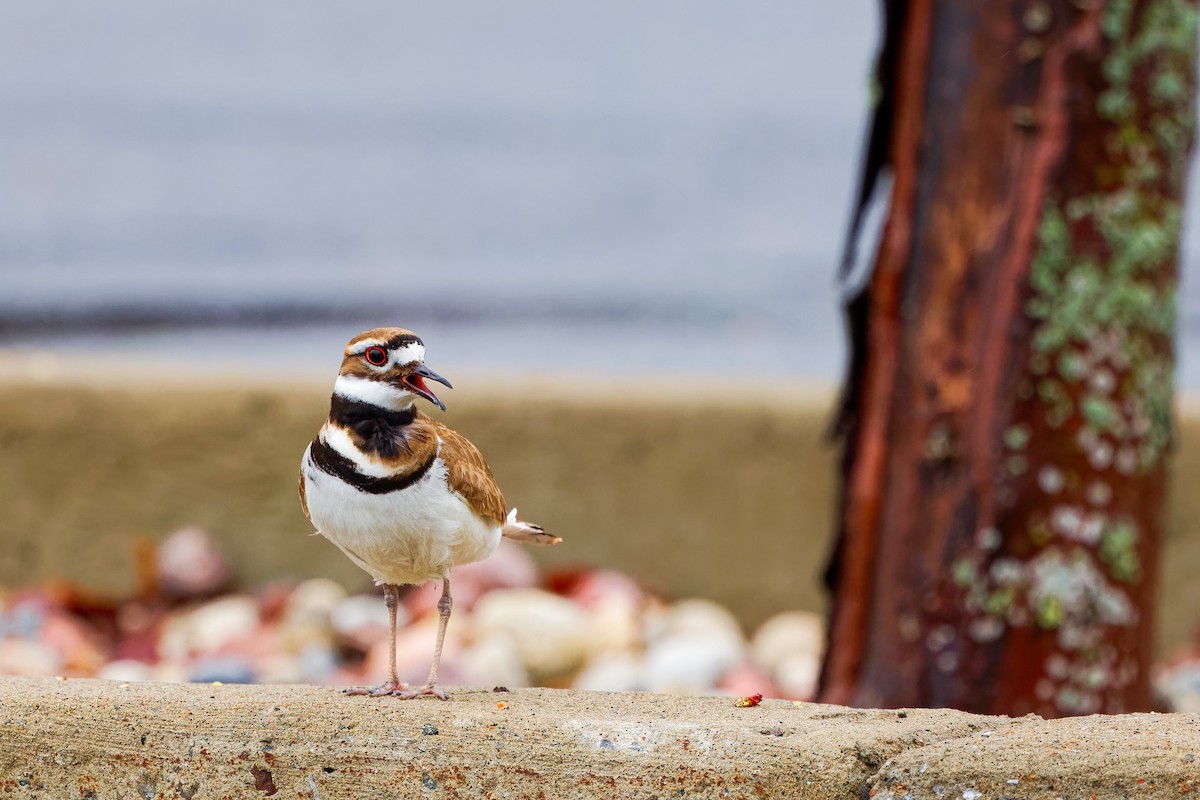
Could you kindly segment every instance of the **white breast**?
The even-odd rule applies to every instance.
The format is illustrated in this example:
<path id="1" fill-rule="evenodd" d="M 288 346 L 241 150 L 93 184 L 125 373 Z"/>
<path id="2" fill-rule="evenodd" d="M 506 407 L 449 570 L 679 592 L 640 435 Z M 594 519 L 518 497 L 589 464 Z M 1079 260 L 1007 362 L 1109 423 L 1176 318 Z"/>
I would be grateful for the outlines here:
<path id="1" fill-rule="evenodd" d="M 501 529 L 479 518 L 462 498 L 448 488 L 446 464 L 439 456 L 421 480 L 406 488 L 383 494 L 372 494 L 358 490 L 316 467 L 307 450 L 302 463 L 306 499 L 311 520 L 319 532 L 335 544 L 379 583 L 415 584 L 448 576 L 452 566 L 481 560 L 491 554 L 500 541 Z"/>

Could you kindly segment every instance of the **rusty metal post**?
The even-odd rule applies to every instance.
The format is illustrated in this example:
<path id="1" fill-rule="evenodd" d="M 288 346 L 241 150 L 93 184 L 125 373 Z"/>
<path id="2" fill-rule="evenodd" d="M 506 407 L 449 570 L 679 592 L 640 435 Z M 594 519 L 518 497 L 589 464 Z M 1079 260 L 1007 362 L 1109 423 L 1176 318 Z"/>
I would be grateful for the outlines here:
<path id="1" fill-rule="evenodd" d="M 834 598 L 820 700 L 864 706 L 946 706 L 986 713 L 1062 715 L 1147 709 L 1154 603 L 1171 424 L 1175 292 L 1184 184 L 1195 124 L 1196 0 L 890 0 L 880 75 L 883 94 L 863 185 L 885 170 L 893 177 L 888 213 L 871 273 L 847 308 L 853 351 L 839 427 L 845 446 L 839 539 L 829 573 Z"/>

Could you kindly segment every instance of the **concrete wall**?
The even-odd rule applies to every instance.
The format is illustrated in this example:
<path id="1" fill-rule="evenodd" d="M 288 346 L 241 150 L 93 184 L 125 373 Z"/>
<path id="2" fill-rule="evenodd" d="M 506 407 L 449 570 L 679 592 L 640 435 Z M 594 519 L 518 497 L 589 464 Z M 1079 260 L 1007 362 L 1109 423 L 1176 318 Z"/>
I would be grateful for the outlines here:
<path id="1" fill-rule="evenodd" d="M 597 565 L 621 569 L 674 596 L 699 595 L 719 600 L 752 624 L 782 609 L 821 607 L 819 580 L 831 531 L 834 453 L 820 442 L 826 411 L 808 395 L 766 393 L 759 401 L 703 400 L 632 385 L 629 396 L 606 397 L 601 388 L 522 385 L 520 395 L 449 391 L 447 422 L 470 437 L 487 455 L 511 506 L 565 539 L 561 547 L 531 550 L 546 566 Z M 241 578 L 252 584 L 283 575 L 332 577 L 350 588 L 367 584 L 367 576 L 318 536 L 301 513 L 295 491 L 299 457 L 327 414 L 329 387 L 260 385 L 247 390 L 205 386 L 133 388 L 0 386 L 0 478 L 6 512 L 0 515 L 0 585 L 25 583 L 63 574 L 105 591 L 129 592 L 135 584 L 134 538 L 159 538 L 184 525 L 199 524 L 224 543 Z"/>
<path id="2" fill-rule="evenodd" d="M 674 596 L 704 595 L 730 606 L 748 626 L 784 608 L 821 609 L 820 577 L 832 536 L 836 454 L 824 440 L 830 395 L 790 388 L 631 384 L 617 388 L 607 384 L 471 381 L 449 394 L 447 421 L 471 437 L 488 456 L 511 504 L 565 539 L 563 546 L 536 552 L 546 566 L 597 565 L 619 568 Z M 329 385 L 248 379 L 232 389 L 227 381 L 170 381 L 151 373 L 111 373 L 75 383 L 4 382 L 0 371 L 0 585 L 21 585 L 61 574 L 101 590 L 128 594 L 134 585 L 133 541 L 138 537 L 159 538 L 184 525 L 200 524 L 224 542 L 242 579 L 252 584 L 283 575 L 333 577 L 351 588 L 366 584 L 365 575 L 311 531 L 296 501 L 295 476 L 300 454 L 326 414 Z M 1200 494 L 1187 489 L 1200 473 L 1200 429 L 1189 415 L 1183 420 L 1165 554 L 1160 649 L 1193 638 L 1200 602 Z"/>

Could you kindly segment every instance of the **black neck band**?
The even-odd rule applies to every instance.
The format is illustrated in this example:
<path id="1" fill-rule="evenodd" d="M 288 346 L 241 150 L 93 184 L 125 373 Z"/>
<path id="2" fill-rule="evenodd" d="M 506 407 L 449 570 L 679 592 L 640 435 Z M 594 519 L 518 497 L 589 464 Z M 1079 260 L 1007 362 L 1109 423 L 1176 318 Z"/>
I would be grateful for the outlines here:
<path id="1" fill-rule="evenodd" d="M 398 411 L 388 409 L 334 393 L 331 398 L 329 418 L 331 422 L 346 428 L 353 428 L 361 422 L 383 423 L 391 427 L 407 426 L 414 421 L 416 414 L 415 406 L 411 405 L 406 409 Z"/>

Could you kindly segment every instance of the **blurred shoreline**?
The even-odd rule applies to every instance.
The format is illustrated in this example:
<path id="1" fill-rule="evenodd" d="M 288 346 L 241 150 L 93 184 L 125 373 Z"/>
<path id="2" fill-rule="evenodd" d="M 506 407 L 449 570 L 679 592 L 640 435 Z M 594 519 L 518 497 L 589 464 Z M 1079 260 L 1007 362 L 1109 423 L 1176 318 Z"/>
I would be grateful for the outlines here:
<path id="1" fill-rule="evenodd" d="M 605 370 L 518 369 L 476 364 L 454 369 L 456 388 L 443 399 L 452 404 L 456 396 L 478 402 L 500 390 L 514 392 L 516 396 L 550 396 L 563 401 L 625 406 L 637 401 L 739 405 L 748 402 L 831 412 L 841 387 L 841 377 L 809 378 L 767 373 L 751 375 L 721 372 L 713 376 L 665 371 L 655 374 L 644 368 Z M 339 355 L 336 348 L 326 347 L 320 362 L 278 364 L 223 357 L 219 354 L 183 360 L 159 353 L 128 355 L 118 351 L 80 358 L 59 347 L 41 348 L 31 342 L 26 346 L 0 345 L 0 386 L 85 386 L 103 389 L 124 388 L 138 384 L 178 389 L 243 389 L 321 391 L 332 387 Z M 1183 418 L 1200 420 L 1200 390 L 1176 385 L 1175 412 Z M 629 382 L 613 387 L 616 380 Z"/>
<path id="2" fill-rule="evenodd" d="M 835 382 L 762 375 L 709 378 L 699 374 L 677 375 L 578 373 L 544 370 L 500 370 L 479 366 L 455 371 L 455 389 L 442 392 L 452 414 L 456 398 L 475 406 L 494 397 L 508 406 L 525 398 L 550 398 L 558 402 L 633 409 L 639 403 L 693 405 L 766 406 L 828 410 L 836 398 L 837 386 Z M 337 369 L 267 369 L 244 361 L 214 359 L 181 363 L 170 358 L 149 356 L 133 358 L 115 355 L 78 359 L 56 350 L 0 347 L 0 386 L 12 388 L 31 387 L 57 388 L 74 386 L 102 390 L 279 391 L 326 392 L 331 390 Z"/>

